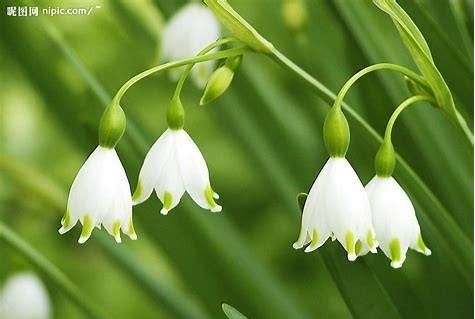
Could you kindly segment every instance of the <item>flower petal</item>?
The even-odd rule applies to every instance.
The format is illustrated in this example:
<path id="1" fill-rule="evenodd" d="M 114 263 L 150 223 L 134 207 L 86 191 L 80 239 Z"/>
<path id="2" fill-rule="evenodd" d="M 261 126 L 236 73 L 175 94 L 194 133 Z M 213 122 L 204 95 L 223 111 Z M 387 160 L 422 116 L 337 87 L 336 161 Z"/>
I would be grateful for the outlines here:
<path id="1" fill-rule="evenodd" d="M 205 161 L 200 151 L 189 135 L 183 130 L 178 130 L 176 138 L 176 153 L 180 171 L 182 176 L 185 188 L 192 198 L 200 207 L 217 212 L 221 210 L 221 206 L 217 205 L 214 199 L 217 196 L 210 186 L 208 169 Z"/>
<path id="2" fill-rule="evenodd" d="M 173 147 L 174 133 L 172 130 L 168 129 L 161 135 L 153 145 L 147 154 L 139 174 L 139 178 L 136 189 L 133 195 L 133 204 L 136 205 L 143 202 L 150 196 L 166 163 Z"/>
<path id="3" fill-rule="evenodd" d="M 165 215 L 178 204 L 185 191 L 184 183 L 179 168 L 179 164 L 177 160 L 177 146 L 176 140 L 177 136 L 174 132 L 174 144 L 167 161 L 164 166 L 155 186 L 155 188 L 157 195 L 163 204 L 163 207 L 160 212 L 161 214 Z"/>
<path id="4" fill-rule="evenodd" d="M 362 230 L 371 218 L 369 202 L 364 188 L 354 170 L 345 158 L 330 158 L 322 169 L 325 173 L 323 192 L 322 198 L 327 216 L 327 222 L 331 230 L 339 242 L 348 251 L 348 259 L 352 260 L 356 259 L 356 245 L 359 240 L 364 240 L 362 234 Z"/>

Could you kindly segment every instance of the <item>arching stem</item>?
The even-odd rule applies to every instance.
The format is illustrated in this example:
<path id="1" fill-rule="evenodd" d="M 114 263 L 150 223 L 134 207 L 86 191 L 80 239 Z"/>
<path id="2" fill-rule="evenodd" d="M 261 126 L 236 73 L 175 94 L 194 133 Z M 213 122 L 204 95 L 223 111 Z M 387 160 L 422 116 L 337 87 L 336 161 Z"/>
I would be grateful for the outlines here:
<path id="1" fill-rule="evenodd" d="M 403 74 L 415 82 L 420 85 L 429 92 L 431 91 L 429 84 L 425 81 L 423 77 L 412 71 L 402 66 L 390 63 L 379 63 L 367 67 L 361 70 L 355 74 L 348 80 L 345 83 L 340 90 L 337 96 L 333 105 L 334 107 L 341 108 L 342 101 L 353 84 L 358 80 L 364 76 L 372 72 L 380 70 L 391 70 L 399 72 Z"/>
<path id="2" fill-rule="evenodd" d="M 176 61 L 166 63 L 153 67 L 142 72 L 133 77 L 123 84 L 121 88 L 117 92 L 113 99 L 112 104 L 118 104 L 123 96 L 130 87 L 141 80 L 155 73 L 178 67 L 185 65 L 193 64 L 207 61 L 217 59 L 221 59 L 233 56 L 241 55 L 250 50 L 248 47 L 240 47 L 236 48 L 229 49 L 194 57 Z"/>
<path id="3" fill-rule="evenodd" d="M 435 103 L 435 100 L 431 97 L 423 95 L 416 95 L 418 96 L 413 96 L 408 98 L 401 103 L 395 110 L 392 114 L 387 124 L 384 136 L 384 142 L 390 142 L 391 140 L 392 130 L 395 122 L 398 117 L 401 113 L 403 111 L 410 106 L 415 104 L 415 103 L 424 101 L 430 103 Z"/>
<path id="4" fill-rule="evenodd" d="M 225 44 L 236 42 L 242 43 L 239 39 L 231 37 L 227 37 L 227 38 L 220 39 L 206 47 L 197 54 L 196 56 L 202 56 L 209 52 L 215 48 Z M 181 75 L 177 83 L 176 89 L 175 90 L 174 97 L 179 97 L 180 94 L 184 84 L 190 73 L 193 67 L 196 63 L 189 63 Z"/>

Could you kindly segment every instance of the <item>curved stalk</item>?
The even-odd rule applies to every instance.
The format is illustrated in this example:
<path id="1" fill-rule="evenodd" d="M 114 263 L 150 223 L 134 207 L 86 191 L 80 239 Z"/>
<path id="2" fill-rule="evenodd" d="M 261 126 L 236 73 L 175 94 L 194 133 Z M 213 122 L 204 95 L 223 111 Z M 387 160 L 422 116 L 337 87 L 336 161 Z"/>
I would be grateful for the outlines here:
<path id="1" fill-rule="evenodd" d="M 344 96 L 348 88 L 342 88 L 337 96 L 320 82 L 297 65 L 282 53 L 274 48 L 272 52 L 269 56 L 278 63 L 298 76 L 310 85 L 316 89 L 318 95 L 327 102 L 333 105 L 337 103 L 337 98 L 340 97 L 338 103 L 364 127 L 370 131 L 372 135 L 379 139 L 379 134 L 376 133 L 372 127 L 367 124 L 364 119 L 360 116 L 343 101 Z M 432 92 L 427 82 L 418 74 L 404 67 L 388 63 L 380 63 L 368 67 L 360 71 L 347 81 L 348 84 L 352 79 L 356 80 L 356 77 L 360 77 L 370 72 L 381 69 L 390 69 L 400 72 L 416 82 L 430 92 Z M 464 118 L 457 112 L 458 124 L 471 144 L 472 146 L 474 143 L 474 139 L 472 131 L 468 126 Z"/>
<path id="2" fill-rule="evenodd" d="M 418 96 L 413 96 L 408 98 L 401 103 L 395 110 L 392 114 L 387 124 L 384 136 L 384 141 L 391 141 L 392 130 L 395 122 L 398 117 L 401 113 L 403 111 L 408 107 L 415 104 L 415 103 L 425 101 L 430 103 L 434 103 L 436 101 L 432 98 L 427 96 L 421 95 L 416 95 Z"/>
<path id="3" fill-rule="evenodd" d="M 344 84 L 337 95 L 337 96 L 333 105 L 335 107 L 340 108 L 344 98 L 351 87 L 355 82 L 364 76 L 374 71 L 383 70 L 391 70 L 399 72 L 403 74 L 423 87 L 429 92 L 431 92 L 431 89 L 429 85 L 424 79 L 423 77 L 412 71 L 402 66 L 390 63 L 379 63 L 367 67 L 361 70 L 355 74 L 348 80 Z"/>
<path id="4" fill-rule="evenodd" d="M 0 239 L 4 240 L 9 245 L 14 248 L 22 254 L 44 274 L 49 279 L 72 300 L 78 305 L 88 318 L 99 319 L 106 319 L 107 317 L 99 311 L 95 304 L 85 297 L 78 287 L 74 285 L 66 275 L 58 268 L 38 252 L 8 227 L 7 225 L 0 221 Z"/>
<path id="5" fill-rule="evenodd" d="M 227 37 L 227 38 L 220 39 L 206 47 L 197 54 L 196 56 L 202 56 L 217 47 L 224 44 L 235 42 L 241 42 L 239 39 L 231 37 Z M 177 83 L 176 89 L 175 90 L 174 97 L 178 97 L 180 94 L 184 84 L 191 71 L 193 67 L 196 63 L 189 63 L 181 75 Z"/>
<path id="6" fill-rule="evenodd" d="M 121 88 L 117 92 L 113 99 L 113 104 L 116 103 L 118 104 L 123 96 L 130 87 L 139 81 L 155 73 L 167 70 L 168 69 L 190 64 L 194 64 L 211 60 L 217 59 L 221 59 L 233 56 L 241 55 L 250 50 L 248 47 L 238 47 L 240 48 L 235 48 L 216 52 L 204 55 L 166 63 L 153 67 L 142 72 L 136 75 L 123 84 Z"/>

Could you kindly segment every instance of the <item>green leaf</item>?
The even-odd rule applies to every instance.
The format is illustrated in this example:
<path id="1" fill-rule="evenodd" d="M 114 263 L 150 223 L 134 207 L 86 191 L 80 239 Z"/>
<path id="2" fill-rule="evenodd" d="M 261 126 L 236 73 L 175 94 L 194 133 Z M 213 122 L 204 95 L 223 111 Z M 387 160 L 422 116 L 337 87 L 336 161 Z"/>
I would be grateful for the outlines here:
<path id="1" fill-rule="evenodd" d="M 269 53 L 273 45 L 264 38 L 244 19 L 228 4 L 226 0 L 203 0 L 206 4 L 220 21 L 233 35 L 258 52 Z"/>
<path id="2" fill-rule="evenodd" d="M 438 106 L 442 108 L 454 121 L 459 122 L 457 112 L 451 92 L 439 71 L 435 65 L 428 45 L 421 32 L 412 20 L 403 9 L 399 6 L 395 0 L 373 0 L 375 4 L 392 18 L 405 44 L 419 69 L 431 86 L 437 102 Z"/>

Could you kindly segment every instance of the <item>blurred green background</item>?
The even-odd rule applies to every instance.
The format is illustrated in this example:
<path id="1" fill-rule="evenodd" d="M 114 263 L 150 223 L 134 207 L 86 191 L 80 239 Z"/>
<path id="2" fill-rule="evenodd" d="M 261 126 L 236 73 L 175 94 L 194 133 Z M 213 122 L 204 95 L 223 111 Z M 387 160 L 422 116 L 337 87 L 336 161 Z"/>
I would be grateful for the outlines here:
<path id="1" fill-rule="evenodd" d="M 6 6 L 23 4 L 19 1 L 2 1 L 0 20 L 0 218 L 49 260 L 56 265 L 110 318 L 224 318 L 219 305 L 229 303 L 251 318 L 473 318 L 473 149 L 462 133 L 440 110 L 422 104 L 403 113 L 392 136 L 396 149 L 412 168 L 412 172 L 397 166 L 395 176 L 412 198 L 424 236 L 434 255 L 426 257 L 411 251 L 402 269 L 390 269 L 388 260 L 381 252 L 349 263 L 338 243 L 329 243 L 310 255 L 291 249 L 300 227 L 300 214 L 294 197 L 298 192 L 308 190 L 327 157 L 322 140 L 322 124 L 328 106 L 297 78 L 263 56 L 246 55 L 229 92 L 206 108 L 197 106 L 201 93 L 189 83 L 182 98 L 187 112 L 186 128 L 207 160 L 214 188 L 220 193 L 223 214 L 211 214 L 194 205 L 188 197 L 167 217 L 159 215 L 160 204 L 156 197 L 133 209 L 139 241 L 118 245 L 98 230 L 84 246 L 76 244 L 80 227 L 61 237 L 57 232 L 71 182 L 84 160 L 97 143 L 97 126 L 102 111 L 121 84 L 135 74 L 157 63 L 161 33 L 165 22 L 186 0 L 35 1 L 24 4 L 42 7 L 101 7 L 88 16 L 6 17 Z M 234 0 L 229 2 L 274 45 L 332 90 L 337 91 L 346 79 L 363 67 L 378 62 L 394 62 L 416 70 L 390 19 L 368 0 L 307 0 L 308 23 L 298 36 L 284 25 L 279 0 Z M 399 1 L 421 29 L 464 117 L 473 127 L 473 1 L 403 0 Z M 129 129 L 117 149 L 133 189 L 146 151 L 166 127 L 164 115 L 175 86 L 165 74 L 147 79 L 130 89 L 123 101 Z M 362 79 L 345 100 L 381 134 L 394 107 L 409 95 L 401 75 L 382 71 Z M 378 144 L 364 128 L 350 120 L 352 138 L 348 158 L 365 184 L 373 175 L 373 160 Z M 33 269 L 29 261 L 0 241 L 0 283 L 17 271 Z M 45 279 L 54 307 L 54 318 L 87 318 L 53 283 Z"/>

